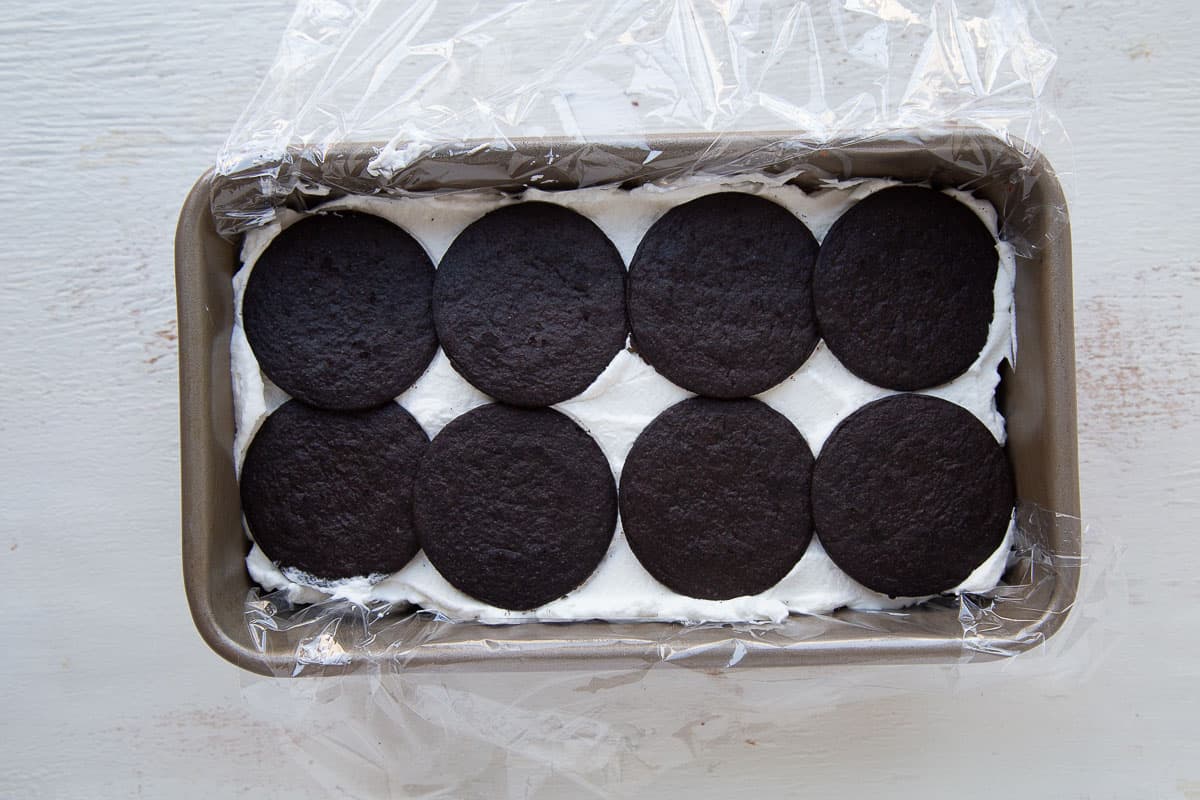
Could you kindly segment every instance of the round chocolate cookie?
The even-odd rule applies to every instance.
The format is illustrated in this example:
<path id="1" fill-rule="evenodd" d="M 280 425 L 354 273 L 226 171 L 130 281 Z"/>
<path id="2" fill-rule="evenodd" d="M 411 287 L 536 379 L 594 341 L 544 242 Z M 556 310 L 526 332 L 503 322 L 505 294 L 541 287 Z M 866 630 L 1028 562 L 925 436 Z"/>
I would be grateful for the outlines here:
<path id="1" fill-rule="evenodd" d="M 395 402 L 367 411 L 333 413 L 290 400 L 269 416 L 258 430 L 247 451 L 240 476 L 242 509 L 251 533 L 265 554 L 273 561 L 325 580 L 397 571 L 419 550 L 411 510 L 412 487 L 421 458 L 429 439 L 415 420 Z"/>
<path id="2" fill-rule="evenodd" d="M 427 367 L 437 348 L 431 308 L 434 266 L 422 247 L 402 229 L 381 218 L 362 213 L 338 212 L 312 215 L 293 224 L 275 238 L 255 264 L 245 289 L 242 311 L 245 334 L 264 373 L 291 396 L 322 408 L 348 410 L 380 406 L 405 391 Z"/>
<path id="3" fill-rule="evenodd" d="M 987 428 L 965 409 L 939 398 L 910 394 L 891 396 L 869 403 L 841 422 L 824 444 L 814 470 L 812 496 L 817 535 L 832 560 L 851 577 L 871 589 L 895 597 L 919 597 L 948 591 L 961 583 L 1000 546 L 1009 525 L 1014 504 L 1013 480 L 1005 453 Z"/>
<path id="4" fill-rule="evenodd" d="M 549 203 L 531 202 L 507 206 L 491 212 L 465 229 L 454 241 L 439 264 L 435 280 L 434 313 L 439 338 L 452 364 L 471 384 L 500 401 L 521 406 L 546 406 L 569 399 L 586 389 L 625 345 L 627 331 L 624 296 L 625 268 L 617 249 L 594 223 L 573 211 Z"/>
<path id="5" fill-rule="evenodd" d="M 452 421 L 436 436 L 422 462 L 414 494 L 414 509 L 421 545 L 432 564 L 454 587 L 479 600 L 502 609 L 529 610 L 553 601 L 580 585 L 598 566 L 614 534 L 617 512 L 616 490 L 611 470 L 600 448 L 586 432 L 567 417 L 552 409 L 525 409 L 492 403 L 473 410 Z"/>
<path id="6" fill-rule="evenodd" d="M 620 483 L 621 516 L 626 537 L 638 560 L 657 580 L 675 592 L 702 599 L 721 600 L 764 592 L 786 576 L 803 554 L 811 538 L 810 483 L 814 458 L 804 438 L 786 418 L 759 401 L 692 398 L 668 408 L 640 433 L 626 461 Z"/>
<path id="7" fill-rule="evenodd" d="M 744 193 L 711 194 L 670 210 L 650 228 L 637 249 L 629 270 L 628 306 L 634 344 L 649 364 L 675 384 L 698 394 L 722 398 L 744 397 L 766 391 L 802 366 L 818 341 L 811 291 L 812 274 L 818 251 L 818 244 L 803 222 L 778 204 Z"/>
<path id="8" fill-rule="evenodd" d="M 995 239 L 974 211 L 949 196 L 928 188 L 907 186 L 884 189 L 861 200 L 836 221 L 822 243 L 812 287 L 821 334 L 831 351 L 853 373 L 875 385 L 901 390 L 914 390 L 942 384 L 960 375 L 974 362 L 985 345 L 994 310 L 994 287 L 999 263 Z"/>

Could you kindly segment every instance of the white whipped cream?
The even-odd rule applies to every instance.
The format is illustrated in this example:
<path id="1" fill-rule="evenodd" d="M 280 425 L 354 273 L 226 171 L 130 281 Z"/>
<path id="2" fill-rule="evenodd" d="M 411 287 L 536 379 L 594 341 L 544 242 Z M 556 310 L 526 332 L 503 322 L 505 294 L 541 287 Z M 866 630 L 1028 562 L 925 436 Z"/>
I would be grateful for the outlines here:
<path id="1" fill-rule="evenodd" d="M 895 610 L 930 598 L 890 598 L 858 584 L 831 561 L 816 535 L 803 557 L 784 579 L 764 593 L 721 601 L 695 599 L 674 593 L 655 580 L 636 559 L 619 524 L 602 563 L 582 585 L 561 598 L 531 611 L 508 611 L 481 603 L 451 586 L 421 552 L 397 573 L 326 582 L 277 566 L 255 545 L 246 561 L 251 576 L 267 590 L 285 589 L 293 602 L 316 602 L 333 596 L 365 602 L 412 603 L 451 619 L 496 623 L 601 619 L 613 621 L 652 620 L 687 622 L 781 621 L 790 613 L 826 614 L 840 607 Z M 590 218 L 610 237 L 628 266 L 645 231 L 670 208 L 707 194 L 723 191 L 753 192 L 794 212 L 821 241 L 835 220 L 856 201 L 895 182 L 877 179 L 835 183 L 811 195 L 786 183 L 788 176 L 721 180 L 694 179 L 665 186 L 650 184 L 628 191 L 615 188 L 595 188 L 558 192 L 528 191 L 516 198 L 492 192 L 467 192 L 429 197 L 349 197 L 324 204 L 320 210 L 357 210 L 381 216 L 406 229 L 438 263 L 456 236 L 469 224 L 500 205 L 533 200 L 564 205 Z M 692 394 L 665 379 L 637 355 L 623 349 L 583 394 L 554 406 L 586 429 L 599 443 L 618 481 L 624 461 L 640 431 L 662 411 Z M 780 384 L 756 396 L 794 422 L 816 455 L 836 424 L 864 404 L 895 392 L 871 385 L 847 371 L 822 341 L 803 366 Z M 1004 421 L 994 402 L 1000 364 L 1016 356 L 1012 301 L 1016 258 L 1010 246 L 998 240 L 999 267 L 994 292 L 994 312 L 986 345 L 971 367 L 952 382 L 921 392 L 955 402 L 979 418 L 1002 444 L 1005 439 Z M 241 304 L 246 282 L 258 257 L 280 232 L 303 215 L 284 210 L 275 223 L 247 234 L 242 251 L 243 267 L 234 279 L 236 313 L 231 348 L 236 423 L 235 455 L 239 471 L 249 442 L 266 415 L 290 398 L 263 375 L 242 330 Z M 441 348 L 416 384 L 397 398 L 432 438 L 456 416 L 491 400 L 455 372 Z M 983 592 L 995 587 L 1005 569 L 1015 529 L 1013 521 L 1000 547 L 952 593 Z M 998 232 L 996 214 L 990 204 L 962 191 L 946 192 L 976 212 L 994 235 Z"/>

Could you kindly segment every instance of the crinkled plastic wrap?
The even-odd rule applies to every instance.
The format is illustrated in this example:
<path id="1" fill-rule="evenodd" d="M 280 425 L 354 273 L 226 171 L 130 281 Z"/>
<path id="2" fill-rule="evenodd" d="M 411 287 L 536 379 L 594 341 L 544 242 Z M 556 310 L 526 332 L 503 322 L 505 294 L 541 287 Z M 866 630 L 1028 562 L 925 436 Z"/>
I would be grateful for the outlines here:
<path id="1" fill-rule="evenodd" d="M 303 0 L 292 19 L 275 63 L 219 155 L 211 206 L 218 231 L 227 238 L 272 221 L 279 207 L 302 209 L 344 194 L 406 194 L 535 187 L 546 190 L 800 171 L 799 185 L 882 175 L 984 192 L 998 211 L 1002 236 L 1026 262 L 1066 237 L 1066 205 L 1040 150 L 1050 144 L 1061 159 L 1064 139 L 1044 94 L 1056 58 L 1031 1 L 834 0 L 828 3 L 656 1 L 597 3 L 529 1 L 500 4 Z M 1039 649 L 1069 614 L 1078 617 L 1081 551 L 1076 474 L 1072 507 L 1053 508 L 1026 497 L 1020 506 L 1014 555 L 1001 585 L 986 594 L 944 598 L 905 610 L 791 617 L 779 624 L 545 623 L 499 626 L 449 622 L 421 609 L 334 601 L 293 607 L 284 594 L 250 590 L 244 620 L 263 658 L 271 673 L 279 675 L 576 668 L 590 670 L 667 663 L 708 668 L 778 664 L 977 660 Z"/>
<path id="2" fill-rule="evenodd" d="M 1104 533 L 1089 527 L 1087 563 L 1059 558 L 1031 544 L 1029 552 L 1040 570 L 1082 570 L 1083 583 L 1066 628 L 1018 658 L 971 664 L 847 666 L 843 664 L 772 669 L 742 669 L 762 662 L 763 646 L 746 645 L 737 668 L 726 669 L 739 652 L 728 645 L 713 652 L 688 644 L 689 630 L 656 640 L 664 659 L 616 667 L 602 663 L 566 671 L 556 662 L 514 671 L 495 663 L 480 673 L 478 661 L 429 669 L 403 668 L 404 652 L 353 675 L 319 680 L 271 680 L 243 672 L 241 692 L 245 704 L 286 733 L 272 766 L 299 770 L 310 784 L 338 797 L 488 798 L 641 797 L 697 791 L 701 797 L 747 783 L 784 797 L 858 768 L 894 777 L 897 765 L 915 775 L 938 770 L 960 776 L 964 786 L 993 789 L 1001 784 L 987 751 L 1028 727 L 1013 699 L 1050 697 L 1076 691 L 1103 670 L 1126 622 L 1129 598 L 1116 546 L 1093 543 Z M 363 637 L 369 611 L 347 609 L 327 614 L 314 608 L 275 631 L 282 618 L 251 611 L 251 626 L 262 635 L 284 637 L 310 655 Z M 963 607 L 963 616 L 980 625 L 1006 624 L 993 608 L 971 604 Z M 959 737 L 930 736 L 932 718 L 966 721 Z M 312 661 L 295 666 L 299 674 L 323 674 L 323 666 Z M 480 641 L 480 647 L 503 653 L 505 641 Z M 738 640 L 758 643 L 748 632 L 738 632 Z M 872 619 L 883 628 L 891 615 Z"/>
<path id="3" fill-rule="evenodd" d="M 228 235 L 271 221 L 275 208 L 311 190 L 364 193 L 444 191 L 450 173 L 454 186 L 566 188 L 705 174 L 729 175 L 765 170 L 805 152 L 886 136 L 919 142 L 931 132 L 968 128 L 985 131 L 1027 153 L 1062 135 L 1046 104 L 1045 90 L 1055 59 L 1035 6 L 1026 0 L 833 0 L 829 3 L 701 0 L 621 0 L 599 3 L 529 0 L 499 4 L 300 0 L 274 64 L 220 153 L 212 204 L 219 232 Z M 765 134 L 751 153 L 737 146 L 737 138 L 749 132 Z M 689 134 L 693 147 L 664 152 L 663 144 Z M 979 161 L 968 140 L 952 159 Z M 478 157 L 486 152 L 508 154 L 508 158 Z"/>
<path id="4" fill-rule="evenodd" d="M 552 623 L 528 623 L 504 626 L 451 622 L 430 611 L 386 604 L 361 605 L 338 599 L 309 605 L 292 605 L 285 590 L 269 593 L 253 588 L 246 600 L 246 622 L 259 649 L 292 651 L 296 656 L 287 668 L 291 676 L 325 674 L 332 666 L 339 672 L 355 665 L 387 672 L 463 665 L 490 670 L 547 666 L 529 659 L 532 650 L 554 650 L 554 665 L 591 669 L 619 666 L 633 657 L 646 663 L 667 662 L 706 668 L 781 664 L 945 660 L 925 653 L 919 642 L 942 643 L 950 625 L 961 640 L 957 660 L 1013 655 L 1041 646 L 1073 610 L 1075 597 L 1047 617 L 1055 593 L 1078 585 L 1083 558 L 1047 546 L 1049 526 L 1062 524 L 1063 516 L 1035 507 L 1018 508 L 1018 532 L 1005 582 L 986 593 L 939 598 L 922 605 L 895 611 L 840 611 L 828 616 L 795 615 L 780 623 L 579 623 L 568 626 Z M 813 638 L 825 641 L 822 649 L 811 648 Z M 953 620 L 943 612 L 948 607 L 958 612 Z M 1078 537 L 1078 519 L 1068 523 Z"/>

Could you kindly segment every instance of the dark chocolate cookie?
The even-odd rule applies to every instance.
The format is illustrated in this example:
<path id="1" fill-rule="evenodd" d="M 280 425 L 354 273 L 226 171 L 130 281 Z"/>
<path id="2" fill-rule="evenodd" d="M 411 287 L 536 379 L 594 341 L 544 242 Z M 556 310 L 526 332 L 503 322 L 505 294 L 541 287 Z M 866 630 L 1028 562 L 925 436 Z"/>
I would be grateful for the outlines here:
<path id="1" fill-rule="evenodd" d="M 810 483 L 814 458 L 804 438 L 787 419 L 759 401 L 692 398 L 668 408 L 639 435 L 626 461 L 621 477 L 620 508 L 625 534 L 636 557 L 656 579 L 675 592 L 703 599 L 719 600 L 760 593 L 782 580 L 798 561 L 811 540 Z"/>
<path id="2" fill-rule="evenodd" d="M 822 242 L 812 289 L 821 333 L 829 348 L 850 371 L 875 385 L 901 390 L 914 390 L 942 384 L 960 375 L 973 363 L 985 345 L 994 310 L 994 287 L 999 263 L 995 239 L 975 213 L 957 200 L 932 189 L 911 186 L 884 189 L 860 201 L 838 219 Z"/>
<path id="3" fill-rule="evenodd" d="M 380 218 L 364 213 L 338 212 L 318 214 L 302 219 L 279 234 L 254 265 L 243 296 L 243 319 L 246 336 L 265 374 L 291 396 L 323 408 L 347 410 L 380 406 L 405 391 L 425 370 L 437 349 L 431 306 L 434 266 L 420 245 L 402 229 Z"/>
<path id="4" fill-rule="evenodd" d="M 439 338 L 452 364 L 474 386 L 501 401 L 522 406 L 546 406 L 569 399 L 586 389 L 625 345 L 627 331 L 624 296 L 625 268 L 617 249 L 593 222 L 574 212 L 553 204 L 532 202 L 501 207 L 472 224 L 457 237 L 441 261 L 435 279 L 434 312 Z"/>
<path id="5" fill-rule="evenodd" d="M 451 422 L 436 436 L 422 463 L 414 494 L 415 517 L 422 547 L 432 564 L 452 585 L 478 600 L 504 609 L 528 610 L 555 600 L 578 586 L 593 572 L 606 552 L 614 532 L 617 513 L 616 489 L 609 465 L 596 442 L 569 418 L 551 409 L 525 409 L 492 403 L 473 410 Z"/>
<path id="6" fill-rule="evenodd" d="M 411 508 L 412 488 L 421 457 L 428 446 L 428 438 L 416 421 L 396 403 L 365 411 L 337 412 L 318 409 L 292 400 L 268 416 L 250 443 L 241 472 L 241 502 L 250 532 L 269 559 L 327 580 L 394 571 L 404 566 L 418 550 Z"/>
<path id="7" fill-rule="evenodd" d="M 906 394 L 882 398 L 863 407 L 841 422 L 822 448 L 814 470 L 812 496 L 817 536 L 833 561 L 851 577 L 871 589 L 893 596 L 918 597 L 948 591 L 962 582 L 999 547 L 1008 528 L 1014 504 L 1013 478 L 1004 452 L 987 428 L 965 409 L 939 398 Z"/>
<path id="8" fill-rule="evenodd" d="M 770 389 L 801 366 L 818 341 L 811 291 L 812 275 L 819 245 L 802 221 L 774 202 L 747 194 L 723 193 L 706 196 L 670 210 L 650 228 L 638 247 L 629 271 L 628 306 L 633 339 L 640 354 L 658 371 L 679 386 L 702 395 L 724 398 L 749 396 Z"/>

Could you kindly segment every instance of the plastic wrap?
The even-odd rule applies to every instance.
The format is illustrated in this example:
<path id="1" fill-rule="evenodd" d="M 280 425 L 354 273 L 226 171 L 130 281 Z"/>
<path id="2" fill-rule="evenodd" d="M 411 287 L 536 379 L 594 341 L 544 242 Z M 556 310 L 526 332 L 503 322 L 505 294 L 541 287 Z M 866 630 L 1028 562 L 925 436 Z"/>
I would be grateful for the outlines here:
<path id="1" fill-rule="evenodd" d="M 1057 556 L 1026 538 L 1018 548 L 1033 570 L 1027 583 L 1007 588 L 1018 608 L 1037 614 L 1055 574 L 1072 573 L 1083 579 L 1066 627 L 1048 640 L 1032 631 L 1034 649 L 1017 658 L 972 663 L 851 665 L 800 658 L 792 668 L 753 669 L 787 646 L 769 629 L 725 626 L 644 633 L 657 649 L 657 657 L 633 664 L 543 662 L 530 665 L 487 657 L 512 653 L 514 641 L 480 636 L 474 644 L 484 658 L 424 667 L 410 660 L 417 648 L 397 644 L 383 660 L 363 661 L 356 673 L 331 677 L 333 663 L 362 657 L 375 636 L 389 637 L 419 621 L 343 604 L 291 610 L 255 593 L 247 605 L 247 623 L 257 637 L 282 639 L 298 655 L 293 674 L 327 676 L 318 680 L 273 680 L 242 672 L 241 697 L 248 707 L 286 731 L 286 743 L 272 764 L 301 771 L 314 787 L 346 797 L 637 797 L 687 788 L 710 791 L 748 781 L 786 793 L 840 765 L 842 775 L 856 762 L 884 787 L 897 763 L 932 772 L 957 763 L 963 785 L 997 785 L 980 747 L 1003 747 L 1007 737 L 1024 735 L 1029 721 L 1015 711 L 1022 700 L 1074 692 L 1107 667 L 1107 658 L 1126 626 L 1129 600 L 1119 549 L 1089 527 L 1087 561 Z M 997 655 L 970 650 L 971 635 L 1007 625 L 1013 616 L 982 600 L 963 604 L 959 614 L 967 638 L 962 661 Z M 921 621 L 919 612 L 900 621 L 892 614 L 814 620 L 821 629 L 873 626 L 883 634 Z M 963 736 L 930 737 L 930 717 L 960 720 Z M 1023 508 L 1024 531 L 1044 531 L 1049 512 Z M 454 646 L 447 626 L 421 644 Z M 724 640 L 719 646 L 697 642 L 708 631 Z"/>
<path id="2" fill-rule="evenodd" d="M 549 631 L 531 631 L 529 625 L 497 626 L 442 621 L 435 612 L 382 603 L 360 604 L 338 599 L 310 604 L 292 604 L 286 591 L 268 593 L 252 588 L 246 600 L 246 623 L 259 650 L 283 650 L 296 654 L 288 675 L 322 674 L 329 668 L 363 667 L 388 672 L 464 664 L 486 669 L 519 667 L 544 636 L 544 645 L 560 651 L 555 663 L 590 669 L 614 665 L 608 643 L 641 653 L 646 663 L 665 662 L 705 668 L 797 663 L 851 662 L 927 660 L 914 640 L 945 637 L 948 618 L 943 609 L 954 608 L 961 645 L 958 661 L 1013 655 L 1042 646 L 1077 605 L 1075 598 L 1047 619 L 1052 593 L 1078 584 L 1083 560 L 1046 547 L 1048 526 L 1062 523 L 1062 516 L 1038 507 L 1018 508 L 1018 532 L 1006 581 L 989 592 L 936 599 L 922 605 L 900 610 L 795 616 L 780 623 L 697 623 L 685 625 L 646 623 L 587 623 L 573 627 L 587 630 L 587 636 L 576 638 L 563 625 L 534 624 Z M 1115 559 L 1108 550 L 1098 554 L 1097 579 L 1108 581 Z M 808 645 L 818 635 L 840 646 L 833 652 L 812 651 Z M 895 651 L 862 644 L 889 635 L 898 639 Z M 1118 582 L 1097 587 L 1089 601 L 1121 589 Z M 561 647 L 570 641 L 574 653 Z"/>
<path id="3" fill-rule="evenodd" d="M 1065 629 L 1019 658 L 966 665 L 803 665 L 790 669 L 752 669 L 763 649 L 751 649 L 732 671 L 726 667 L 737 651 L 725 648 L 716 659 L 687 644 L 686 634 L 660 640 L 663 659 L 616 668 L 602 664 L 566 670 L 559 665 L 509 671 L 494 663 L 481 674 L 478 662 L 421 669 L 388 661 L 375 663 L 361 673 L 320 680 L 271 680 L 243 672 L 242 697 L 246 704 L 287 731 L 288 745 L 273 764 L 298 768 L 313 785 L 341 797 L 638 797 L 681 790 L 724 791 L 747 782 L 781 794 L 861 768 L 884 790 L 900 768 L 994 789 L 1001 781 L 982 747 L 1004 748 L 1028 733 L 1029 720 L 1020 713 L 1021 702 L 1078 691 L 1108 666 L 1107 658 L 1127 620 L 1128 596 L 1116 546 L 1090 546 L 1087 564 L 1059 562 L 1044 550 L 1035 556 L 1044 569 L 1084 569 L 1078 600 Z M 337 616 L 310 609 L 277 631 L 251 615 L 251 626 L 264 635 L 286 637 L 310 653 L 320 649 L 323 634 L 345 644 L 364 634 L 365 610 L 351 611 L 333 631 Z M 930 736 L 931 718 L 959 720 L 962 736 Z M 964 608 L 979 623 L 997 622 L 995 614 Z M 321 664 L 297 664 L 300 674 L 323 674 Z M 1085 534 L 1091 544 L 1104 532 L 1088 529 Z"/>
<path id="4" fill-rule="evenodd" d="M 1024 1 L 845 0 L 821 3 L 670 0 L 588 3 L 529 0 L 499 4 L 312 0 L 299 3 L 270 72 L 235 126 L 218 159 L 212 207 L 219 231 L 227 235 L 266 223 L 279 205 L 308 190 L 365 193 L 445 190 L 447 164 L 456 164 L 454 185 L 558 188 L 688 176 L 763 171 L 802 152 L 897 135 L 919 142 L 931 133 L 962 128 L 983 130 L 1027 153 L 1063 138 L 1044 93 L 1056 58 L 1034 3 Z M 693 134 L 696 147 L 664 157 L 662 142 Z M 989 169 L 966 141 L 949 157 Z M 755 150 L 745 153 L 736 141 L 747 133 L 761 134 Z M 473 162 L 484 151 L 509 153 L 510 158 Z"/>
<path id="5" fill-rule="evenodd" d="M 1039 151 L 1050 145 L 1061 158 L 1064 138 L 1045 98 L 1055 57 L 1034 4 L 1021 1 L 846 0 L 827 3 L 625 2 L 595 4 L 531 1 L 495 5 L 305 1 L 299 4 L 271 70 L 232 132 L 218 159 L 211 207 L 218 232 L 228 237 L 268 224 L 284 206 L 301 211 L 344 194 L 389 195 L 536 188 L 550 191 L 798 171 L 795 183 L 808 191 L 828 180 L 879 174 L 880 164 L 893 164 L 892 177 L 985 192 L 998 212 L 1001 236 L 1024 262 L 1036 259 L 1067 232 L 1063 195 L 1045 189 L 1050 170 Z M 496 626 L 449 622 L 410 607 L 332 601 L 294 607 L 283 593 L 248 592 L 244 622 L 267 670 L 279 675 L 322 675 L 362 670 L 379 674 L 439 669 L 545 668 L 548 663 L 594 669 L 631 660 L 708 668 L 774 664 L 973 660 L 1040 649 L 1080 603 L 1080 520 L 1061 510 L 1026 501 L 1019 508 L 1014 556 L 1004 582 L 992 592 L 940 599 L 904 610 L 795 616 L 776 624 L 573 623 Z M 928 156 L 915 167 L 896 159 L 915 148 Z"/>

